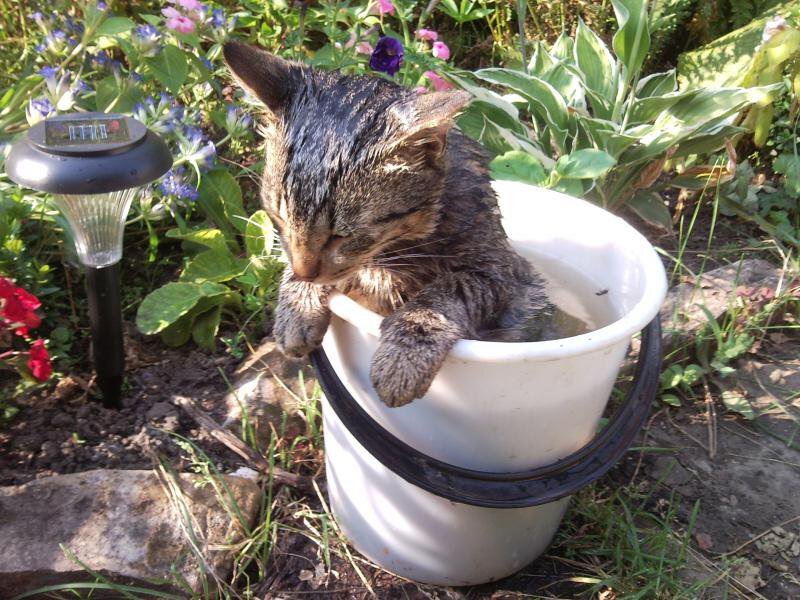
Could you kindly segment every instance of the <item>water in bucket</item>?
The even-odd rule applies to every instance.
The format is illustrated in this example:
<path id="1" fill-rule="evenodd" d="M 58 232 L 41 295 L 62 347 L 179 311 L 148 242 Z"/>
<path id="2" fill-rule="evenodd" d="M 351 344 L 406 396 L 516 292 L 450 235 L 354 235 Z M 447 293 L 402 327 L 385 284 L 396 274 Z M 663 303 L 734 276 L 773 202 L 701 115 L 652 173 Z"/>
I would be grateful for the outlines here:
<path id="1" fill-rule="evenodd" d="M 609 292 L 570 265 L 554 258 L 529 252 L 522 254 L 530 260 L 545 282 L 545 291 L 555 308 L 546 315 L 538 314 L 532 315 L 525 326 L 522 339 L 514 337 L 516 342 L 530 342 L 566 338 L 588 333 L 611 323 L 619 317 L 618 310 L 614 307 Z M 504 330 L 500 329 L 489 329 L 481 333 L 480 339 L 487 341 L 507 341 Z"/>

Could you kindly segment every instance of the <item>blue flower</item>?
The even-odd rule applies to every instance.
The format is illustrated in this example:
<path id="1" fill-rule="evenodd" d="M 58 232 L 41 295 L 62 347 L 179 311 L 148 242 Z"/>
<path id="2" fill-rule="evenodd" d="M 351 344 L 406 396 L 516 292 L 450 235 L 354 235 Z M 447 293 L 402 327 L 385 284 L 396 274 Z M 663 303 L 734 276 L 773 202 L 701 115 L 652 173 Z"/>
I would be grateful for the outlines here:
<path id="1" fill-rule="evenodd" d="M 32 125 L 46 118 L 55 113 L 55 108 L 49 99 L 45 97 L 41 97 L 39 98 L 31 99 L 26 110 L 26 118 L 29 124 Z"/>
<path id="2" fill-rule="evenodd" d="M 39 73 L 48 83 L 52 81 L 54 85 L 56 82 L 56 78 L 58 74 L 58 70 L 56 67 L 46 66 L 39 71 Z"/>
<path id="3" fill-rule="evenodd" d="M 74 94 L 79 94 L 86 93 L 92 91 L 91 86 L 82 79 L 79 78 L 75 80 L 72 90 Z"/>
<path id="4" fill-rule="evenodd" d="M 216 8 L 212 10 L 211 22 L 212 26 L 218 28 L 224 28 L 227 24 L 227 19 L 224 9 Z"/>
<path id="5" fill-rule="evenodd" d="M 370 59 L 369 65 L 372 70 L 386 73 L 392 77 L 398 72 L 403 61 L 404 51 L 401 41 L 395 38 L 388 36 L 381 36 L 375 47 Z"/>
<path id="6" fill-rule="evenodd" d="M 108 7 L 107 3 L 101 0 L 97 2 L 96 6 L 97 10 L 101 11 L 102 12 L 107 11 Z"/>
<path id="7" fill-rule="evenodd" d="M 160 51 L 158 46 L 160 38 L 158 30 L 152 25 L 146 24 L 136 28 L 131 35 L 131 42 L 136 49 L 144 56 L 155 56 Z"/>
<path id="8" fill-rule="evenodd" d="M 211 72 L 214 71 L 214 67 L 212 62 L 208 59 L 204 57 L 201 57 L 200 60 L 202 63 L 207 69 L 207 70 Z"/>
<path id="9" fill-rule="evenodd" d="M 144 79 L 139 73 L 132 71 L 129 74 L 130 80 L 135 83 L 139 83 L 140 84 L 144 82 Z"/>
<path id="10" fill-rule="evenodd" d="M 92 57 L 92 61 L 96 63 L 97 65 L 102 66 L 106 65 L 110 60 L 110 58 L 107 52 L 102 50 Z"/>
<path id="11" fill-rule="evenodd" d="M 197 189 L 185 180 L 185 168 L 180 166 L 169 170 L 163 178 L 159 186 L 162 193 L 167 196 L 171 196 L 179 200 L 186 200 L 193 201 L 197 199 L 198 195 Z"/>

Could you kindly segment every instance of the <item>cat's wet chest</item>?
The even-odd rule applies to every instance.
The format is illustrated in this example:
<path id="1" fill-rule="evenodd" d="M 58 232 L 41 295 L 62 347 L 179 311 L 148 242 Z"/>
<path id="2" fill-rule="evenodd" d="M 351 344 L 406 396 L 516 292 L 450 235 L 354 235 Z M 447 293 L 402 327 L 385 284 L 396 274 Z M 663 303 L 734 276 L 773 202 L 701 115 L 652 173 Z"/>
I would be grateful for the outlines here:
<path id="1" fill-rule="evenodd" d="M 359 270 L 347 280 L 336 285 L 339 291 L 373 311 L 385 316 L 393 312 L 421 289 L 429 279 L 420 273 L 414 273 L 407 271 L 393 270 L 377 267 L 371 267 Z"/>

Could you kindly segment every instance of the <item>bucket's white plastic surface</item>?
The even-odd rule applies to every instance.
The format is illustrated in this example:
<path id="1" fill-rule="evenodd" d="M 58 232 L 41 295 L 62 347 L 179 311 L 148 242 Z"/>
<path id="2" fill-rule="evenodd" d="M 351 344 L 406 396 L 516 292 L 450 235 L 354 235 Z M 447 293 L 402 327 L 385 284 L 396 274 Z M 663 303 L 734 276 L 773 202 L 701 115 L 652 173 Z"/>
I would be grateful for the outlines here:
<path id="1" fill-rule="evenodd" d="M 481 471 L 510 472 L 551 464 L 579 449 L 593 437 L 632 336 L 657 315 L 667 289 L 662 263 L 647 240 L 621 219 L 585 201 L 520 183 L 496 182 L 505 231 L 521 254 L 541 256 L 553 264 L 563 263 L 576 270 L 610 301 L 619 318 L 595 331 L 565 339 L 526 343 L 458 341 L 425 396 L 401 408 L 387 408 L 376 396 L 369 379 L 370 362 L 378 342 L 381 317 L 339 293 L 330 298 L 333 317 L 323 347 L 339 379 L 370 416 L 396 437 L 423 453 L 450 464 Z M 385 569 L 414 580 L 441 585 L 468 585 L 494 580 L 512 573 L 538 556 L 551 541 L 566 507 L 567 499 L 539 506 L 510 509 L 483 508 L 452 502 L 413 486 L 382 465 L 353 438 L 327 403 L 323 400 L 328 487 L 332 510 L 344 533 L 362 553 Z"/>

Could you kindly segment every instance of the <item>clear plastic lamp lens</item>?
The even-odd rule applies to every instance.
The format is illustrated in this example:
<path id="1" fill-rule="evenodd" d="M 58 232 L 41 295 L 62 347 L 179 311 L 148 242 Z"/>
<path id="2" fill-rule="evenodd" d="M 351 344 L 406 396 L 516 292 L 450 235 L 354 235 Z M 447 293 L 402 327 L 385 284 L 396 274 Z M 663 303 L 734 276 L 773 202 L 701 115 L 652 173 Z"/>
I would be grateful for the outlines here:
<path id="1" fill-rule="evenodd" d="M 74 238 L 75 248 L 82 263 L 87 266 L 102 267 L 114 264 L 121 259 L 123 234 L 126 219 L 133 199 L 139 188 L 132 188 L 101 194 L 79 195 L 55 195 L 55 202 L 70 225 Z"/>

